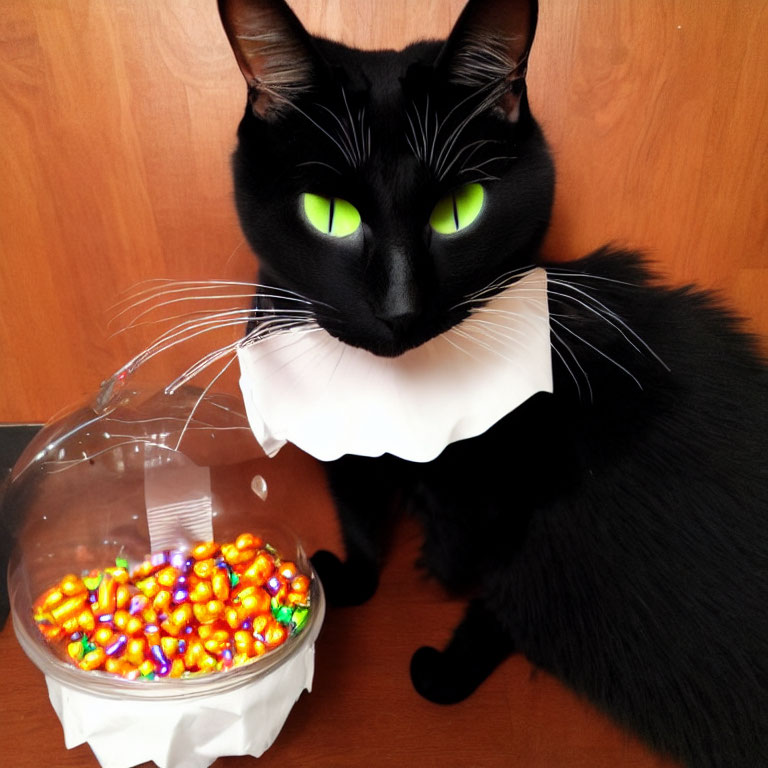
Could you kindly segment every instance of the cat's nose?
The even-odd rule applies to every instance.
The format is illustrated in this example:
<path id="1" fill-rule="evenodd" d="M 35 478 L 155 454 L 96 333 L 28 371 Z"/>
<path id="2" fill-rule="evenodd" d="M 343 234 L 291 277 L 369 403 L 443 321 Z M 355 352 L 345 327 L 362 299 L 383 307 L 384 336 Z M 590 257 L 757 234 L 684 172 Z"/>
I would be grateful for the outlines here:
<path id="1" fill-rule="evenodd" d="M 400 314 L 388 315 L 377 314 L 377 319 L 381 322 L 396 336 L 408 330 L 418 316 L 418 312 L 414 311 L 408 311 Z"/>
<path id="2" fill-rule="evenodd" d="M 416 277 L 406 250 L 398 247 L 388 250 L 382 264 L 386 289 L 375 304 L 374 313 L 377 319 L 387 326 L 389 330 L 395 333 L 400 332 L 408 328 L 419 314 L 419 297 L 420 293 Z"/>

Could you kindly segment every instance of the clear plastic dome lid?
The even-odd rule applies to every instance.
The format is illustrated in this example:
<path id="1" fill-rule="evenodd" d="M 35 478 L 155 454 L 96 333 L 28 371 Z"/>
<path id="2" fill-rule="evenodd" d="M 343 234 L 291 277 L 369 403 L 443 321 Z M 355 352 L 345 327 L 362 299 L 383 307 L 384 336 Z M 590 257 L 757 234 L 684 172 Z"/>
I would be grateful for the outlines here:
<path id="1" fill-rule="evenodd" d="M 271 463 L 254 438 L 239 398 L 182 387 L 174 392 L 108 387 L 94 400 L 42 429 L 14 467 L 3 510 L 16 539 L 9 566 L 9 589 L 15 632 L 28 655 L 45 674 L 67 684 L 109 696 L 175 697 L 236 687 L 271 668 L 301 645 L 314 642 L 324 613 L 322 590 L 297 537 L 283 524 L 290 514 L 269 497 Z M 244 596 L 258 553 L 268 560 L 260 575 L 261 611 L 287 635 L 285 642 L 247 659 L 241 654 L 264 639 L 254 626 L 255 613 Z M 83 673 L 82 656 L 95 648 L 101 657 L 115 655 L 113 670 L 132 667 L 117 664 L 131 639 L 144 648 L 144 667 L 136 674 L 115 674 L 98 667 Z M 174 656 L 182 659 L 192 637 L 204 644 L 213 631 L 219 631 L 223 656 L 208 644 L 206 654 L 218 660 L 205 675 L 189 664 L 169 675 Z M 101 606 L 98 584 L 107 580 L 123 583 L 122 605 Z M 89 621 L 105 629 L 101 646 L 86 625 Z M 134 619 L 128 628 L 114 623 L 118 610 Z M 200 542 L 213 545 L 196 559 L 191 552 Z M 275 576 L 275 585 L 265 584 L 264 568 Z M 217 569 L 215 594 L 207 567 Z M 92 618 L 75 619 L 90 607 Z M 303 575 L 304 598 L 296 590 Z M 231 664 L 239 652 L 242 665 Z M 190 599 L 197 587 L 199 600 Z M 243 643 L 234 643 L 237 631 Z M 170 597 L 156 598 L 164 590 Z"/>

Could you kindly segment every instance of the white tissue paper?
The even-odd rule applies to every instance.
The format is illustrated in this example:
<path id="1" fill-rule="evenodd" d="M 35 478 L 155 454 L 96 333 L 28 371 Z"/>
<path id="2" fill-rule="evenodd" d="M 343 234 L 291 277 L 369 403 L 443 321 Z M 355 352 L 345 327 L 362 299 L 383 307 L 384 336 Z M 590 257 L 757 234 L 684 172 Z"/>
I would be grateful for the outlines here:
<path id="1" fill-rule="evenodd" d="M 103 768 L 128 768 L 153 760 L 159 768 L 206 768 L 220 756 L 251 755 L 257 758 L 272 745 L 302 690 L 311 691 L 314 669 L 314 645 L 324 619 L 324 601 L 312 601 L 313 621 L 296 640 L 291 652 L 272 666 L 236 685 L 228 685 L 225 672 L 197 678 L 204 691 L 188 690 L 163 697 L 161 687 L 156 697 L 119 691 L 112 697 L 75 687 L 46 674 L 50 701 L 62 724 L 66 747 L 71 748 L 87 742 Z M 213 540 L 213 516 L 210 469 L 196 465 L 182 453 L 145 444 L 145 503 L 152 552 L 175 547 L 181 542 Z"/>
<path id="2" fill-rule="evenodd" d="M 103 768 L 128 768 L 153 760 L 159 768 L 206 768 L 220 756 L 241 755 L 260 756 L 276 739 L 292 707 L 304 689 L 311 690 L 314 667 L 314 639 L 264 675 L 240 687 L 217 693 L 173 699 L 109 698 L 66 685 L 46 675 L 50 701 L 62 724 L 66 747 L 71 748 L 87 742 Z"/>
<path id="3" fill-rule="evenodd" d="M 395 358 L 385 358 L 342 343 L 323 330 L 276 333 L 239 349 L 240 381 L 249 422 L 260 445 L 272 456 L 288 441 L 320 460 L 333 460 L 345 454 L 376 456 L 386 453 L 423 463 L 437 457 L 449 443 L 481 434 L 537 392 L 552 392 L 552 379 L 546 270 L 537 268 L 490 300 L 457 327 Z"/>

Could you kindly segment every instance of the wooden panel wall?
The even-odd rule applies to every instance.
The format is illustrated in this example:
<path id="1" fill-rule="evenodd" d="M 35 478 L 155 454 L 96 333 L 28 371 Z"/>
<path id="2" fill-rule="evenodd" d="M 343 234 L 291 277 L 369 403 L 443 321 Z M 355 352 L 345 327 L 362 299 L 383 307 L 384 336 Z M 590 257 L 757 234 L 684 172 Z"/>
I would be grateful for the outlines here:
<path id="1" fill-rule="evenodd" d="M 252 279 L 253 264 L 239 232 L 232 206 L 228 163 L 245 88 L 219 25 L 214 0 L 34 0 L 0 0 L 0 387 L 0 421 L 42 420 L 95 389 L 100 381 L 153 338 L 149 326 L 108 339 L 110 307 L 130 286 L 153 277 Z M 647 249 L 674 283 L 696 281 L 723 291 L 759 332 L 768 333 L 768 211 L 768 88 L 768 3 L 760 0 L 542 0 L 539 31 L 529 74 L 532 106 L 548 132 L 559 169 L 556 211 L 547 251 L 556 258 L 572 259 L 609 240 Z M 445 35 L 463 5 L 462 0 L 292 0 L 291 4 L 310 29 L 361 47 L 400 46 L 417 37 Z M 169 358 L 164 377 L 179 369 L 177 361 Z"/>

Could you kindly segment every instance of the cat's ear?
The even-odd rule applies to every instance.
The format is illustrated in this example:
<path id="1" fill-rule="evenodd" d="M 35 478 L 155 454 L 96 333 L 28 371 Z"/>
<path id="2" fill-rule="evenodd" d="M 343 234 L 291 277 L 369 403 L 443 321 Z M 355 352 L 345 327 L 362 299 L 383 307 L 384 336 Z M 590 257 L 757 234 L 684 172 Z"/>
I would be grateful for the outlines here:
<path id="1" fill-rule="evenodd" d="M 297 96 L 311 87 L 321 64 L 310 37 L 294 13 L 283 0 L 218 0 L 220 17 L 238 63 L 247 83 L 251 106 L 255 116 L 269 120 L 275 119 Z"/>
<path id="2" fill-rule="evenodd" d="M 519 119 L 529 52 L 534 38 L 538 9 L 537 0 L 469 0 L 456 23 L 437 60 L 436 67 L 450 82 L 479 89 L 487 89 L 490 96 L 498 97 L 496 105 L 510 121 L 515 122 Z"/>

